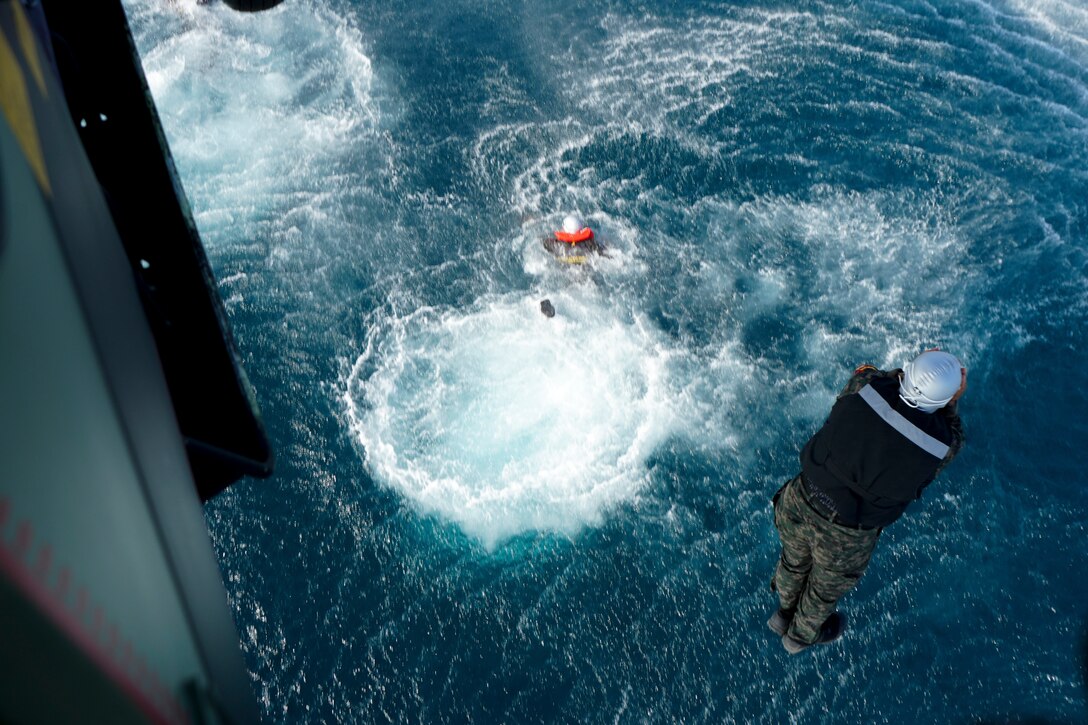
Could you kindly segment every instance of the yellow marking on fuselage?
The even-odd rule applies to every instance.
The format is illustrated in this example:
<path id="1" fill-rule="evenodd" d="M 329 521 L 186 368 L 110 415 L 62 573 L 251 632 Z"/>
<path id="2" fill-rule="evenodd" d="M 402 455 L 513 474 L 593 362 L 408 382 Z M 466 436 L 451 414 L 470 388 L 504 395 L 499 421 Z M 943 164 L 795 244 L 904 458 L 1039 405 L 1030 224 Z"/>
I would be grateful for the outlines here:
<path id="1" fill-rule="evenodd" d="M 16 30 L 21 47 L 29 69 L 34 78 L 43 97 L 47 97 L 47 88 L 39 54 L 32 27 L 20 5 L 15 2 L 14 7 L 14 14 Z"/>
<path id="2" fill-rule="evenodd" d="M 30 97 L 22 69 L 6 36 L 0 32 L 0 108 L 6 117 L 19 145 L 41 188 L 46 194 L 51 196 L 51 188 L 39 138 L 34 120 Z M 6 8 L 13 8 L 18 28 L 20 17 L 25 24 L 27 22 L 18 3 L 6 3 Z M 33 48 L 34 38 L 30 37 L 29 41 Z M 44 76 L 40 82 L 44 87 Z"/>

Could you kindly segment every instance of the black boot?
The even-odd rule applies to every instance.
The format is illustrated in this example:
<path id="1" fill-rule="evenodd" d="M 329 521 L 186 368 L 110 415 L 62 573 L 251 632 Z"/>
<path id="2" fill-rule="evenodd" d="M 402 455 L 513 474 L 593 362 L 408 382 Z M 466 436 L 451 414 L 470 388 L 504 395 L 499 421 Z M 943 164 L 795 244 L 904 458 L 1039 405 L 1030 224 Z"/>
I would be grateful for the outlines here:
<path id="1" fill-rule="evenodd" d="M 794 616 L 795 610 L 787 610 L 779 608 L 767 622 L 768 627 L 778 635 L 784 637 Z"/>
<path id="2" fill-rule="evenodd" d="M 782 634 L 782 645 L 791 654 L 796 654 L 815 644 L 827 644 L 839 639 L 845 630 L 846 618 L 844 614 L 834 611 L 821 626 L 819 634 L 815 642 L 811 643 L 801 642 L 793 638 L 787 633 Z"/>

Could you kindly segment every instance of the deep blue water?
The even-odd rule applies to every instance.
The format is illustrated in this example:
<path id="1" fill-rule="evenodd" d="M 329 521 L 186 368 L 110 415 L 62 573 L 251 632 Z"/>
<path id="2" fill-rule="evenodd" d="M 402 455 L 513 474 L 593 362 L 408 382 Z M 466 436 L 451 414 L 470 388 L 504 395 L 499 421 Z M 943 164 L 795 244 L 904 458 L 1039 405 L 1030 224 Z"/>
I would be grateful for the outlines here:
<path id="1" fill-rule="evenodd" d="M 937 722 L 1086 722 L 1088 365 L 1088 10 L 1063 0 L 950 0 L 841 3 L 450 0 L 441 3 L 290 0 L 266 15 L 234 15 L 224 6 L 126 0 L 150 82 L 279 459 L 273 479 L 241 482 L 205 508 L 256 692 L 268 722 Z M 764 625 L 777 602 L 766 586 L 779 550 L 768 501 L 856 364 L 897 366 L 931 344 L 956 352 L 970 369 L 964 453 L 882 539 L 867 575 L 841 605 L 852 625 L 841 643 L 790 658 Z M 571 275 L 551 264 L 538 242 L 571 209 L 586 215 L 613 252 L 588 275 Z M 559 312 L 549 321 L 537 309 L 547 296 Z"/>

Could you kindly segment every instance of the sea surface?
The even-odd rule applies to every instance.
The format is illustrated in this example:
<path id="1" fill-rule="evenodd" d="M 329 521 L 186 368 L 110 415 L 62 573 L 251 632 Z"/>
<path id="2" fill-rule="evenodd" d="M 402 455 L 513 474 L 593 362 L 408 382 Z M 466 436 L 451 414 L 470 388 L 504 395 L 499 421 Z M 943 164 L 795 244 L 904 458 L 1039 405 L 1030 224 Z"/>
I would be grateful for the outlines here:
<path id="1" fill-rule="evenodd" d="M 267 14 L 235 14 L 220 2 L 125 0 L 144 67 L 279 460 L 272 479 L 243 481 L 205 506 L 259 707 L 266 722 L 451 723 L 1085 723 L 1088 630 L 1088 5 L 1060 0 L 650 2 L 637 0 L 289 0 Z M 965 451 L 882 538 L 870 570 L 841 605 L 851 624 L 841 642 L 790 657 L 765 625 L 777 602 L 767 586 L 779 551 L 769 502 L 857 364 L 896 367 L 931 345 L 952 351 L 969 367 Z M 559 267 L 539 243 L 572 210 L 586 217 L 610 252 L 583 272 Z M 549 320 L 538 309 L 547 297 L 558 313 Z"/>

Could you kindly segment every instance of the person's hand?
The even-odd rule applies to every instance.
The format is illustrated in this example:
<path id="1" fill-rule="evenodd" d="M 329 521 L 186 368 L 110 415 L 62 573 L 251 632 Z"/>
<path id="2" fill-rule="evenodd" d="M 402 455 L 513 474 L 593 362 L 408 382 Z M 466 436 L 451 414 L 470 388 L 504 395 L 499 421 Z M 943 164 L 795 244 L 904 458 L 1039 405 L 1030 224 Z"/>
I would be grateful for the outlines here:
<path id="1" fill-rule="evenodd" d="M 967 386 L 967 369 L 962 367 L 961 368 L 961 386 L 951 399 L 950 403 L 955 403 L 965 393 Z"/>

